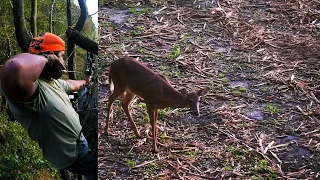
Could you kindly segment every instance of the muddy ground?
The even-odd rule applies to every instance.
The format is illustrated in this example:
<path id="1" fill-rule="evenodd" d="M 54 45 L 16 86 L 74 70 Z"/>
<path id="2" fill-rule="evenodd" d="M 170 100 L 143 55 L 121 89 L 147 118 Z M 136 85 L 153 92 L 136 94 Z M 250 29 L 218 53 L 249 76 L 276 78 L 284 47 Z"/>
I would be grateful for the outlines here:
<path id="1" fill-rule="evenodd" d="M 188 0 L 182 1 L 123 1 L 104 1 L 99 4 L 100 43 L 99 82 L 99 179 L 315 179 L 320 178 L 320 126 L 320 80 L 320 45 L 319 41 L 320 21 L 320 2 L 316 0 L 303 1 L 283 1 L 279 0 L 269 1 L 255 0 L 250 2 L 233 0 L 225 1 Z M 105 111 L 109 93 L 107 68 L 110 63 L 123 55 L 135 57 L 155 71 L 165 75 L 176 89 L 186 88 L 191 91 L 206 87 L 210 87 L 210 92 L 202 98 L 200 106 L 201 117 L 193 117 L 187 109 L 165 109 L 160 111 L 158 127 L 159 154 L 152 153 L 151 125 L 148 120 L 144 102 L 137 97 L 131 111 L 143 138 L 136 138 L 118 100 L 114 103 L 111 121 L 111 136 L 103 133 L 106 115 Z"/>

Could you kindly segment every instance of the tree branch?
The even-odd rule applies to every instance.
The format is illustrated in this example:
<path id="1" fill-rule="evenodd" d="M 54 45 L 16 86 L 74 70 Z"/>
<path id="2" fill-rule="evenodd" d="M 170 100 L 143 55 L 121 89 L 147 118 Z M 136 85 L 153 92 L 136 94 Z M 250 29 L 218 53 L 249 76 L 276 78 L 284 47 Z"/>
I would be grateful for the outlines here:
<path id="1" fill-rule="evenodd" d="M 17 41 L 19 45 L 23 52 L 28 52 L 29 45 L 32 39 L 31 35 L 28 32 L 26 28 L 24 12 L 24 7 L 23 0 L 13 0 L 13 11 L 14 19 L 15 33 Z"/>
<path id="2" fill-rule="evenodd" d="M 78 0 L 79 5 L 81 9 L 81 13 L 79 18 L 74 28 L 78 31 L 81 32 L 83 29 L 86 19 L 88 13 L 87 12 L 86 0 Z M 72 41 L 68 41 L 67 44 L 68 49 L 67 50 L 68 58 L 69 56 L 68 63 L 68 70 L 70 71 L 74 71 L 74 69 L 75 45 Z M 75 79 L 75 75 L 73 72 L 69 72 L 68 74 L 70 79 Z M 70 23 L 71 21 L 71 17 L 68 18 L 68 24 L 70 19 Z M 70 12 L 70 9 L 67 9 L 67 15 L 69 10 Z M 70 5 L 71 4 L 67 5 L 70 6 L 67 8 L 71 8 Z M 69 3 L 71 2 L 67 2 Z"/>
<path id="3" fill-rule="evenodd" d="M 68 40 L 82 48 L 97 55 L 98 55 L 98 43 L 84 36 L 79 32 L 73 28 L 69 27 L 66 32 L 66 36 Z"/>
<path id="4" fill-rule="evenodd" d="M 31 0 L 31 19 L 30 17 L 31 21 L 30 23 L 31 27 L 31 32 L 33 36 L 33 37 L 37 36 L 37 0 Z"/>
<path id="5" fill-rule="evenodd" d="M 52 33 L 53 29 L 52 30 L 53 26 L 52 24 L 53 22 L 53 11 L 56 0 L 53 0 L 51 7 L 50 16 L 50 20 L 49 24 L 50 28 L 50 32 Z"/>

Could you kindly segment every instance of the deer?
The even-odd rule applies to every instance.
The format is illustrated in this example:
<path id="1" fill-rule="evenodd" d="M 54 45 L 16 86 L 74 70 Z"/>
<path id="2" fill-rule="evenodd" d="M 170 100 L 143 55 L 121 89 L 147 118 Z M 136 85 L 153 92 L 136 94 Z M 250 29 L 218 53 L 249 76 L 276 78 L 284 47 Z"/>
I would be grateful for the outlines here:
<path id="1" fill-rule="evenodd" d="M 184 108 L 189 107 L 193 115 L 199 116 L 199 103 L 200 97 L 205 95 L 209 91 L 208 87 L 201 89 L 196 92 L 187 93 L 185 88 L 179 92 L 173 87 L 165 76 L 156 73 L 132 57 L 123 57 L 112 62 L 109 68 L 109 82 L 111 94 L 108 99 L 106 124 L 103 132 L 108 135 L 109 125 L 110 113 L 113 102 L 123 94 L 123 98 L 121 104 L 123 109 L 131 124 L 131 128 L 137 137 L 141 137 L 139 132 L 129 110 L 132 100 L 137 96 L 141 97 L 145 101 L 152 129 L 152 140 L 153 138 L 152 147 L 154 153 L 158 152 L 157 143 L 157 127 L 158 109 L 163 109 L 167 107 L 176 108 Z"/>

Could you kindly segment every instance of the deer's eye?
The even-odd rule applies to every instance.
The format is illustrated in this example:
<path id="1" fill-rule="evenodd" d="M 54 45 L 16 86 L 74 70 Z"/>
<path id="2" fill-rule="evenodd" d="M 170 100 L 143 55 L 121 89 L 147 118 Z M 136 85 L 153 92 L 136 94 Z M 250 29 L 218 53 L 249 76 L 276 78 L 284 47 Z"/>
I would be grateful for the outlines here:
<path id="1" fill-rule="evenodd" d="M 193 103 L 193 100 L 189 99 L 189 103 Z"/>

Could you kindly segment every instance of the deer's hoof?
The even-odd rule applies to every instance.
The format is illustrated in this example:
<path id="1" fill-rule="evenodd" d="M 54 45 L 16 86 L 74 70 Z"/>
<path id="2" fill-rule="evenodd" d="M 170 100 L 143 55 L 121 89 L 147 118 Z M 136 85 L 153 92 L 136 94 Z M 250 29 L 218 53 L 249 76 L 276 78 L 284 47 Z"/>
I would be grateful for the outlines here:
<path id="1" fill-rule="evenodd" d="M 106 135 L 110 134 L 108 132 L 108 128 L 106 126 L 104 129 L 104 134 Z"/>
<path id="2" fill-rule="evenodd" d="M 153 153 L 158 153 L 160 151 L 156 148 L 154 148 L 153 151 Z"/>
<path id="3" fill-rule="evenodd" d="M 140 133 L 136 134 L 135 133 L 136 138 L 141 138 L 142 137 Z"/>

